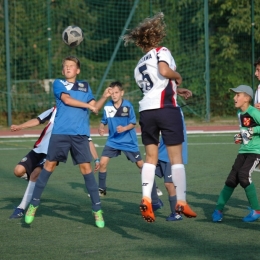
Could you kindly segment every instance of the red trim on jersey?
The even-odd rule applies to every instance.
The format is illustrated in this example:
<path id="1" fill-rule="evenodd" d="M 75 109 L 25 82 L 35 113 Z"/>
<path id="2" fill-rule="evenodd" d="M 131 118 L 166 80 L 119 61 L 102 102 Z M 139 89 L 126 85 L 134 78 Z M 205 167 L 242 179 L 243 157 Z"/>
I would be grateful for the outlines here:
<path id="1" fill-rule="evenodd" d="M 174 106 L 172 107 L 176 107 L 176 101 L 174 97 L 175 93 L 173 89 L 173 85 L 171 80 L 169 80 L 169 82 L 163 91 L 161 92 L 160 107 L 161 108 L 165 107 L 165 105 L 169 105 L 170 104 Z M 169 95 L 171 95 L 171 104 L 169 101 Z M 168 98 L 168 103 L 167 100 L 167 96 Z"/>
<path id="2" fill-rule="evenodd" d="M 160 106 L 160 108 L 163 108 L 164 106 L 164 102 L 166 91 L 166 87 L 161 93 Z"/>
<path id="3" fill-rule="evenodd" d="M 34 149 L 35 147 L 36 149 L 41 142 L 47 131 L 47 130 L 51 124 L 51 122 L 49 122 L 46 126 L 41 133 L 40 137 L 38 139 L 35 143 L 34 145 Z"/>
<path id="4" fill-rule="evenodd" d="M 157 53 L 158 51 L 159 53 L 159 51 L 162 47 L 163 46 L 159 47 L 155 49 Z"/>

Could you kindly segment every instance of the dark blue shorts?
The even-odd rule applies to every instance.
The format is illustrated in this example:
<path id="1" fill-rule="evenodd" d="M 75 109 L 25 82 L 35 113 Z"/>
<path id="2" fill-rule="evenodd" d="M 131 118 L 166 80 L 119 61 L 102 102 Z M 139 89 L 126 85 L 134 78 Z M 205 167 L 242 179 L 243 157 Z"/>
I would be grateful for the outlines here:
<path id="1" fill-rule="evenodd" d="M 46 154 L 42 153 L 36 153 L 36 152 L 32 150 L 25 156 L 24 156 L 18 164 L 23 166 L 26 170 L 26 171 L 28 178 L 28 180 L 30 176 L 33 171 L 36 167 L 40 167 L 43 168 L 44 163 L 46 159 Z"/>
<path id="2" fill-rule="evenodd" d="M 115 149 L 111 147 L 107 146 L 105 146 L 102 153 L 102 156 L 110 158 L 118 157 L 116 156 L 121 155 L 121 152 L 123 152 L 129 161 L 134 162 L 141 161 L 142 159 L 140 152 L 141 151 L 134 152 L 124 151 Z"/>
<path id="3" fill-rule="evenodd" d="M 151 110 L 147 110 L 140 112 L 140 121 L 139 121 L 141 128 L 142 141 L 144 145 L 154 144 L 158 146 L 160 132 L 166 145 L 175 145 L 180 144 L 184 142 L 183 127 L 182 117 L 181 112 L 179 107 L 168 107 L 164 108 Z"/>
<path id="4" fill-rule="evenodd" d="M 64 135 L 52 134 L 50 140 L 46 159 L 50 161 L 66 162 L 67 161 L 69 150 L 71 155 L 74 165 L 78 164 L 87 163 L 91 162 L 92 158 L 92 156 L 90 150 L 88 138 L 87 136 L 77 135 Z"/>
<path id="5" fill-rule="evenodd" d="M 172 183 L 172 177 L 171 168 L 171 164 L 168 162 L 164 162 L 159 160 L 157 164 L 155 172 L 156 176 L 158 176 L 160 178 L 164 177 L 164 183 Z"/>

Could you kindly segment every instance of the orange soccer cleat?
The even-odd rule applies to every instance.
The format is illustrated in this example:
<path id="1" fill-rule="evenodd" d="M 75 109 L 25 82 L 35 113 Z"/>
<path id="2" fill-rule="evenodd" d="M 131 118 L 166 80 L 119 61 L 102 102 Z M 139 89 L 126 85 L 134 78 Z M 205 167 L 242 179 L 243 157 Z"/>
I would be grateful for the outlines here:
<path id="1" fill-rule="evenodd" d="M 186 217 L 190 218 L 194 218 L 193 217 L 195 218 L 197 215 L 190 207 L 187 203 L 183 202 L 177 202 L 176 208 L 176 212 L 180 214 L 183 213 Z"/>
<path id="2" fill-rule="evenodd" d="M 155 217 L 152 207 L 151 200 L 149 200 L 149 198 L 144 197 L 141 202 L 139 207 L 143 218 L 144 218 L 145 221 L 149 222 L 153 222 L 155 221 Z"/>

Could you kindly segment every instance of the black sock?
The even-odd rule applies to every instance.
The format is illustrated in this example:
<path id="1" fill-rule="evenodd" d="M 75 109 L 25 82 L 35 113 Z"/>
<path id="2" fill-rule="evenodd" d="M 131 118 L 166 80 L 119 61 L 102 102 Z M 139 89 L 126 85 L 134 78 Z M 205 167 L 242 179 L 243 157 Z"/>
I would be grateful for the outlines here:
<path id="1" fill-rule="evenodd" d="M 45 187 L 47 183 L 49 178 L 52 173 L 48 171 L 43 168 L 36 182 L 32 197 L 31 204 L 35 207 L 39 205 L 40 203 L 40 198 Z"/>
<path id="2" fill-rule="evenodd" d="M 92 171 L 91 173 L 83 175 L 85 181 L 85 185 L 88 192 L 90 196 L 92 203 L 92 209 L 93 211 L 97 211 L 101 209 L 101 204 L 99 195 L 98 186 L 93 173 Z"/>
<path id="3" fill-rule="evenodd" d="M 177 201 L 177 199 L 176 195 L 172 196 L 167 197 L 169 198 L 170 208 L 172 213 L 174 214 L 176 212 L 175 209 Z"/>
<path id="4" fill-rule="evenodd" d="M 157 204 L 159 202 L 159 198 L 157 192 L 156 185 L 155 181 L 154 181 L 151 194 L 152 204 Z"/>
<path id="5" fill-rule="evenodd" d="M 99 188 L 100 188 L 104 190 L 106 189 L 106 180 L 107 172 L 99 172 Z"/>

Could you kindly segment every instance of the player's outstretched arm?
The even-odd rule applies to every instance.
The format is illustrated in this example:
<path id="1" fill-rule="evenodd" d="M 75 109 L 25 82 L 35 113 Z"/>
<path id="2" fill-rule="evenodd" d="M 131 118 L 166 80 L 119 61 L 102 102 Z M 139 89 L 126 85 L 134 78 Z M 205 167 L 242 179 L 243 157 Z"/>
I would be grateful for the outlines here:
<path id="1" fill-rule="evenodd" d="M 36 126 L 40 124 L 40 121 L 37 118 L 29 120 L 22 124 L 18 125 L 11 125 L 10 129 L 12 132 L 15 131 L 19 131 L 23 129 L 30 128 Z"/>
<path id="2" fill-rule="evenodd" d="M 107 87 L 103 93 L 102 97 L 97 101 L 96 100 L 95 106 L 99 111 L 103 106 L 105 103 L 107 99 L 107 98 L 111 96 L 111 92 L 112 88 L 108 87 L 108 89 Z"/>
<path id="3" fill-rule="evenodd" d="M 180 74 L 177 72 L 171 69 L 167 63 L 165 62 L 159 62 L 158 66 L 160 74 L 166 78 L 175 80 L 178 87 L 179 86 L 180 86 L 182 82 L 182 78 Z"/>
<path id="4" fill-rule="evenodd" d="M 125 126 L 120 126 L 122 125 L 117 126 L 117 132 L 120 133 L 133 129 L 135 126 L 134 124 L 130 123 L 129 125 Z"/>
<path id="5" fill-rule="evenodd" d="M 65 93 L 62 93 L 61 98 L 61 99 L 65 104 L 70 106 L 77 107 L 85 108 L 89 109 L 96 114 L 98 113 L 98 109 L 96 109 L 96 107 L 91 104 L 91 101 L 90 103 L 86 103 L 73 98 L 69 95 Z"/>

